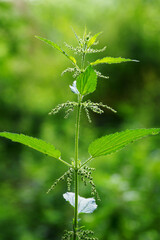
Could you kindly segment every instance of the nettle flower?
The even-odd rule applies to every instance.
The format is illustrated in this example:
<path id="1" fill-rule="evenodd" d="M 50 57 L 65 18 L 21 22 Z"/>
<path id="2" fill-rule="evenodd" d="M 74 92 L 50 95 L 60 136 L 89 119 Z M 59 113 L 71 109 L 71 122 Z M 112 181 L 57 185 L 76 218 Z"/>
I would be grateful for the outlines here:
<path id="1" fill-rule="evenodd" d="M 92 213 L 97 207 L 97 205 L 94 198 L 86 198 L 80 197 L 78 194 L 78 213 Z M 70 203 L 74 208 L 75 206 L 75 193 L 71 192 L 65 192 L 67 193 L 63 194 L 64 199 Z"/>

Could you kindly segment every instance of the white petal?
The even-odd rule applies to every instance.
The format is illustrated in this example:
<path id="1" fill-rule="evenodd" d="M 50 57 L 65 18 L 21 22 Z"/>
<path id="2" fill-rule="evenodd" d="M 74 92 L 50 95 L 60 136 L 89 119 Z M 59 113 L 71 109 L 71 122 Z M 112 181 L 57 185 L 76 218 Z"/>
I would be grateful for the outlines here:
<path id="1" fill-rule="evenodd" d="M 74 208 L 75 202 L 75 194 L 71 192 L 65 192 L 67 193 L 63 194 L 63 196 L 65 200 L 70 202 L 70 203 Z"/>
<path id="2" fill-rule="evenodd" d="M 85 198 L 78 196 L 78 213 L 92 213 L 97 207 L 97 205 L 94 198 Z M 68 193 L 63 194 L 63 196 L 67 202 L 68 200 L 69 202 L 74 208 L 75 204 L 75 193 L 70 192 L 66 192 Z"/>
<path id="3" fill-rule="evenodd" d="M 70 84 L 69 86 L 72 92 L 76 94 L 79 94 L 79 92 L 76 86 L 76 81 L 74 81 L 72 87 Z"/>

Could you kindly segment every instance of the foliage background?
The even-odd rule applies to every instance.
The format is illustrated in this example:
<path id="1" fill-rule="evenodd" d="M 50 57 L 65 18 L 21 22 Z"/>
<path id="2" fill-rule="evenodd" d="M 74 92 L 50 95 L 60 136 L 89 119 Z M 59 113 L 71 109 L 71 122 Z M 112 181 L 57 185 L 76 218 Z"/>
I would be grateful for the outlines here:
<path id="1" fill-rule="evenodd" d="M 80 139 L 80 157 L 83 161 L 87 156 L 87 149 L 90 142 L 96 138 L 105 134 L 130 128 L 149 127 L 159 127 L 160 73 L 160 36 L 159 32 L 160 20 L 159 16 L 160 8 L 160 1 L 138 0 L 131 1 L 119 0 L 57 0 L 15 1 L 0 1 L 0 131 L 19 132 L 41 138 L 52 143 L 63 152 L 63 157 L 70 161 L 73 156 L 75 114 L 71 115 L 68 120 L 63 119 L 63 112 L 53 117 L 47 114 L 56 104 L 75 99 L 68 86 L 73 81 L 69 73 L 61 77 L 61 72 L 70 64 L 65 57 L 36 39 L 33 35 L 38 35 L 50 39 L 64 47 L 64 41 L 76 45 L 76 40 L 70 26 L 81 36 L 85 26 L 94 34 L 103 30 L 103 35 L 99 36 L 100 43 L 99 47 L 107 46 L 106 53 L 91 55 L 89 59 L 106 56 L 123 57 L 141 60 L 140 63 L 126 63 L 114 65 L 102 65 L 96 68 L 110 76 L 109 80 L 99 79 L 97 91 L 90 96 L 93 101 L 100 101 L 113 107 L 118 111 L 116 115 L 108 111 L 99 116 L 92 114 L 92 124 L 88 123 L 84 113 L 82 117 Z M 98 208 L 92 215 L 81 215 L 81 223 L 90 229 L 94 229 L 98 237 L 102 240 L 158 240 L 160 233 L 160 159 L 159 136 L 145 139 L 116 154 L 98 159 L 92 162 L 90 166 L 98 168 L 94 175 L 97 188 L 102 200 L 98 204 Z M 0 144 L 0 239 L 7 240 L 59 240 L 65 228 L 71 228 L 73 210 L 61 196 L 66 190 L 65 184 L 61 184 L 47 196 L 45 193 L 55 179 L 59 177 L 66 169 L 63 165 L 55 160 L 20 145 L 1 139 Z M 85 197 L 90 197 L 89 187 L 85 188 L 82 184 L 80 194 Z"/>

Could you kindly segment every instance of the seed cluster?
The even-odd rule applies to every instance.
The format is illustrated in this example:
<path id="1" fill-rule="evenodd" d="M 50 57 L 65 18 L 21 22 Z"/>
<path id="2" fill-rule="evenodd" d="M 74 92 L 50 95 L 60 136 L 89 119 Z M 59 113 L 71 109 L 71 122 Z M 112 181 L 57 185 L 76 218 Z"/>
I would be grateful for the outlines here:
<path id="1" fill-rule="evenodd" d="M 65 230 L 63 237 L 62 235 L 62 240 L 71 240 L 73 236 L 73 231 L 69 231 Z"/>
<path id="2" fill-rule="evenodd" d="M 91 110 L 96 113 L 99 114 L 105 113 L 103 112 L 105 111 L 101 109 L 101 107 L 106 108 L 110 110 L 115 113 L 116 113 L 116 110 L 115 110 L 107 105 L 104 105 L 102 102 L 98 103 L 90 102 L 92 101 L 88 100 L 86 101 L 82 103 L 81 103 L 83 108 L 85 111 L 89 122 L 91 122 L 90 113 L 89 115 L 89 110 Z M 78 103 L 76 102 L 72 102 L 68 101 L 65 103 L 59 104 L 54 108 L 53 108 L 49 114 L 51 115 L 52 114 L 54 115 L 58 113 L 60 110 L 65 109 L 65 118 L 67 118 L 71 112 L 73 112 L 75 107 L 77 107 Z"/>
<path id="3" fill-rule="evenodd" d="M 84 51 L 84 48 L 80 46 L 76 47 L 76 48 L 71 45 L 70 45 L 66 43 L 65 42 L 65 46 L 71 50 L 74 51 L 74 54 L 79 54 L 86 53 L 84 54 L 91 53 L 95 53 L 102 52 L 106 50 L 106 46 L 100 49 L 95 49 L 88 47 L 90 48 L 86 48 Z M 98 44 L 98 42 L 97 42 L 92 45 L 94 45 Z"/>
<path id="4" fill-rule="evenodd" d="M 73 170 L 74 172 L 73 168 L 71 168 L 66 172 L 61 176 L 61 177 L 57 179 L 49 189 L 47 192 L 48 193 L 55 188 L 58 183 L 65 180 L 66 178 L 67 180 L 67 185 L 68 191 L 70 191 L 71 185 L 73 178 Z"/>
<path id="5" fill-rule="evenodd" d="M 96 70 L 95 71 L 98 77 L 105 78 L 103 79 L 108 79 L 110 77 L 100 74 L 102 73 Z"/>
<path id="6" fill-rule="evenodd" d="M 94 232 L 90 230 L 82 230 L 78 232 L 78 239 L 81 240 L 98 240 L 98 238 L 93 237 Z"/>
<path id="7" fill-rule="evenodd" d="M 81 179 L 86 187 L 87 183 L 87 180 L 91 186 L 91 195 L 95 196 L 97 200 L 101 201 L 100 200 L 100 198 L 98 193 L 96 189 L 96 187 L 93 181 L 92 172 L 93 171 L 95 171 L 95 168 L 91 168 L 87 166 L 83 166 L 85 167 L 79 169 L 78 171 L 78 175 L 82 178 Z"/>
<path id="8" fill-rule="evenodd" d="M 73 75 L 73 78 L 77 78 L 75 77 L 79 76 L 82 71 L 80 69 L 76 68 L 76 70 Z"/>
<path id="9" fill-rule="evenodd" d="M 92 122 L 89 112 L 88 108 L 85 106 L 83 106 L 86 113 L 86 115 L 88 119 L 89 123 L 91 123 Z"/>
<path id="10" fill-rule="evenodd" d="M 77 102 L 72 102 L 68 101 L 65 103 L 59 104 L 54 108 L 53 108 L 49 114 L 51 115 L 52 114 L 54 115 L 58 113 L 60 110 L 65 109 L 65 117 L 66 119 L 69 115 L 74 109 L 78 104 Z"/>
<path id="11" fill-rule="evenodd" d="M 77 232 L 77 234 L 78 240 L 98 240 L 98 238 L 93 237 L 94 232 L 90 230 L 81 230 Z M 62 240 L 72 240 L 73 236 L 73 231 L 69 231 L 65 230 L 65 232 L 62 238 Z"/>
<path id="12" fill-rule="evenodd" d="M 102 102 L 98 103 L 90 102 L 92 101 L 88 100 L 82 103 L 82 107 L 83 107 L 85 111 L 89 122 L 91 122 L 91 119 L 89 114 L 89 110 L 91 110 L 96 113 L 99 114 L 105 113 L 103 112 L 105 111 L 101 109 L 101 107 L 106 108 L 110 110 L 115 113 L 116 113 L 116 110 L 115 110 L 107 105 L 104 105 Z"/>
<path id="13" fill-rule="evenodd" d="M 64 74 L 68 72 L 73 72 L 77 69 L 75 68 L 66 68 L 61 74 L 62 77 L 63 75 Z"/>
<path id="14" fill-rule="evenodd" d="M 81 55 L 83 56 L 87 54 L 97 53 L 102 52 L 106 50 L 106 46 L 100 49 L 96 49 L 92 47 L 96 45 L 100 42 L 94 40 L 94 36 L 92 36 L 90 32 L 88 34 L 85 29 L 85 32 L 82 38 L 75 33 L 74 29 L 73 31 L 78 42 L 78 46 L 75 47 L 67 43 L 65 43 L 65 45 L 69 50 L 73 51 L 73 53 L 77 55 Z M 74 68 L 69 68 L 65 69 L 62 73 L 62 75 L 67 72 L 73 72 L 73 78 L 75 78 L 83 71 L 76 65 L 78 64 L 74 64 Z M 95 70 L 97 76 L 104 78 L 108 78 L 108 77 L 103 75 L 99 72 Z M 90 41 L 92 42 L 91 44 L 89 43 Z"/>
<path id="15" fill-rule="evenodd" d="M 69 192 L 71 189 L 71 184 L 73 180 L 73 173 L 74 171 L 71 167 L 67 173 L 67 188 Z"/>

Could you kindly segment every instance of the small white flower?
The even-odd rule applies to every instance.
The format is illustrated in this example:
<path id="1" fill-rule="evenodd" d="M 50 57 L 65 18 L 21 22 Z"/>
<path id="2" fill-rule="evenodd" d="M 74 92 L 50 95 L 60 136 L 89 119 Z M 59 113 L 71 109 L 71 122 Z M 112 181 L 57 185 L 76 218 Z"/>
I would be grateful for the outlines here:
<path id="1" fill-rule="evenodd" d="M 94 198 L 85 198 L 78 196 L 78 213 L 92 213 L 97 207 L 97 205 Z M 63 194 L 64 199 L 70 203 L 74 208 L 75 204 L 75 193 L 70 192 L 66 192 L 68 193 Z"/>
<path id="2" fill-rule="evenodd" d="M 79 94 L 79 92 L 76 86 L 76 81 L 74 81 L 72 87 L 70 84 L 69 86 L 72 92 L 76 94 Z"/>

